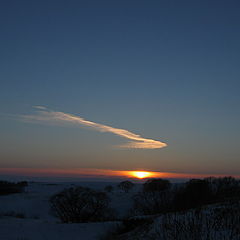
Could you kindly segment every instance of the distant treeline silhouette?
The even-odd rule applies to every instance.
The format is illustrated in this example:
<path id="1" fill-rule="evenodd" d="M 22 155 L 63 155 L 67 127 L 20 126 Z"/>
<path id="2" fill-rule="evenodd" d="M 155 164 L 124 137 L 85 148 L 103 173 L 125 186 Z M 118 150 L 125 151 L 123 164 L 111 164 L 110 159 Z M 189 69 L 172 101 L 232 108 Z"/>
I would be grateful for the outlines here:
<path id="1" fill-rule="evenodd" d="M 240 181 L 232 177 L 226 177 L 220 178 L 211 177 L 203 179 L 193 179 L 181 184 L 171 184 L 168 180 L 162 179 L 148 179 L 143 185 L 141 190 L 137 194 L 133 195 L 133 206 L 129 215 L 133 216 L 140 215 L 148 215 L 163 214 L 173 212 L 177 212 L 202 207 L 200 206 L 216 203 L 220 203 L 240 200 Z M 53 213 L 63 222 L 85 222 L 98 221 L 113 220 L 115 216 L 112 209 L 109 207 L 111 199 L 107 192 L 110 193 L 114 188 L 107 186 L 107 191 L 98 191 L 88 188 L 78 186 L 66 189 L 54 195 L 50 199 L 50 205 Z M 131 181 L 124 181 L 117 185 L 119 189 L 125 193 L 129 192 L 134 185 Z"/>
<path id="2" fill-rule="evenodd" d="M 141 190 L 133 196 L 133 206 L 128 218 L 123 219 L 122 223 L 116 228 L 106 233 L 102 240 L 129 240 L 133 239 L 146 240 L 160 239 L 173 240 L 236 240 L 240 239 L 240 181 L 231 177 L 224 177 L 220 178 L 210 177 L 203 179 L 191 179 L 185 183 L 177 184 L 171 184 L 168 180 L 162 179 L 149 179 L 143 185 Z"/>
<path id="3" fill-rule="evenodd" d="M 29 184 L 25 181 L 19 182 L 16 183 L 7 181 L 0 181 L 0 195 L 4 195 L 16 193 L 20 193 L 24 191 L 24 188 Z"/>
<path id="4" fill-rule="evenodd" d="M 220 178 L 210 177 L 203 179 L 192 179 L 187 182 L 183 184 L 171 184 L 168 180 L 160 179 L 151 179 L 144 183 L 142 190 L 134 196 L 134 203 L 133 212 L 136 214 L 153 214 L 170 212 L 175 211 L 187 210 L 193 208 L 199 207 L 203 205 L 222 202 L 233 200 L 240 200 L 240 181 L 232 177 L 226 177 Z"/>

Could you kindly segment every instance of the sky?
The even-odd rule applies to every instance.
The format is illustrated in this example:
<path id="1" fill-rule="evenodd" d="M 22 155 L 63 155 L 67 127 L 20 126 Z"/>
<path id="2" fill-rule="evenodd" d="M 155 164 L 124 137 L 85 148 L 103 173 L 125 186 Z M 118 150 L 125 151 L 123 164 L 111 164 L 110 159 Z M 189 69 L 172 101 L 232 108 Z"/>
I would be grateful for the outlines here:
<path id="1" fill-rule="evenodd" d="M 240 120 L 240 66 L 240 28 L 239 1 L 204 0 L 200 1 L 115 0 L 103 1 L 96 0 L 64 1 L 60 0 L 22 1 L 13 0 L 0 2 L 0 133 L 0 166 L 2 174 L 7 169 L 100 169 L 119 171 L 142 170 L 181 174 L 240 175 L 240 128 L 239 124 Z"/>

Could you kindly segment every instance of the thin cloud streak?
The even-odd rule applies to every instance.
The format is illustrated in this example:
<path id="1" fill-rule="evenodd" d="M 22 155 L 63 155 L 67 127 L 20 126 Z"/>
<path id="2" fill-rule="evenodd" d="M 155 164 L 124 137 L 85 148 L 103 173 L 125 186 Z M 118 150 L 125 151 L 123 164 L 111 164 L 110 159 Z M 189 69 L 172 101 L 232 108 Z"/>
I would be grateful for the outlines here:
<path id="1" fill-rule="evenodd" d="M 58 112 L 49 110 L 45 107 L 41 106 L 35 106 L 36 110 L 37 108 L 36 114 L 30 115 L 22 115 L 21 117 L 24 121 L 37 122 L 47 122 L 52 123 L 56 122 L 67 123 L 71 123 L 89 127 L 97 131 L 102 132 L 109 132 L 127 139 L 132 140 L 125 144 L 117 146 L 121 148 L 138 149 L 157 149 L 162 148 L 167 146 L 166 143 L 151 139 L 144 138 L 139 135 L 124 129 L 115 128 L 113 127 L 101 124 L 86 120 L 81 117 L 75 115 L 69 114 L 62 112 Z"/>

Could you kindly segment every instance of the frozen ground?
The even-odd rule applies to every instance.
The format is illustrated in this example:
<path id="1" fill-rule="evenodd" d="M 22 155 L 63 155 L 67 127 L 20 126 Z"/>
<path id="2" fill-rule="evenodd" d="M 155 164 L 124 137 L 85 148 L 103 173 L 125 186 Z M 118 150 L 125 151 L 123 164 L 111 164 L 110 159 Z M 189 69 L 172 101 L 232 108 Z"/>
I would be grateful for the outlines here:
<path id="1" fill-rule="evenodd" d="M 67 224 L 61 224 L 39 220 L 31 219 L 20 219 L 6 218 L 2 218 L 0 221 L 0 239 L 3 240 L 55 240 L 69 240 L 67 239 L 76 240 L 91 240 L 98 239 L 109 229 L 117 223 L 112 222 L 96 223 Z"/>
<path id="2" fill-rule="evenodd" d="M 51 215 L 49 207 L 49 197 L 65 188 L 78 185 L 82 186 L 86 186 L 97 189 L 103 189 L 109 183 L 55 183 L 34 183 L 29 183 L 29 185 L 24 193 L 15 194 L 0 196 L 0 240 L 52 240 L 56 239 L 61 240 L 75 239 L 80 240 L 97 239 L 107 231 L 112 228 L 112 226 L 117 224 L 117 222 L 85 223 L 75 224 L 61 224 L 58 219 Z M 131 197 L 133 193 L 123 193 L 116 189 L 114 192 L 109 194 L 112 200 L 111 206 L 116 210 L 120 217 L 126 215 L 131 205 Z"/>

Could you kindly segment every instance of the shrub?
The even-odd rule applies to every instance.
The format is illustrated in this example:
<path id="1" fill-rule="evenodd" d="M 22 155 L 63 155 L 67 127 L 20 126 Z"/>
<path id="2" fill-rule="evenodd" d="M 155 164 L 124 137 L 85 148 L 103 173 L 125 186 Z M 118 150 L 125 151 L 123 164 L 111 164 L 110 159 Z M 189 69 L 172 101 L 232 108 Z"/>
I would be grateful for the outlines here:
<path id="1" fill-rule="evenodd" d="M 150 179 L 146 181 L 143 185 L 143 191 L 145 192 L 162 191 L 167 190 L 171 187 L 171 183 L 167 180 L 163 179 Z"/>
<path id="2" fill-rule="evenodd" d="M 193 179 L 189 181 L 179 190 L 175 193 L 175 197 L 174 204 L 176 210 L 182 210 L 200 206 L 205 204 L 221 202 L 231 201 L 231 199 L 240 199 L 240 186 L 239 181 L 231 177 L 227 177 L 219 178 L 210 177 L 202 180 L 198 179 Z"/>
<path id="3" fill-rule="evenodd" d="M 164 215 L 158 225 L 156 223 L 155 229 L 155 233 L 152 239 L 187 240 L 185 239 L 200 240 L 210 240 L 208 239 L 217 240 L 232 240 L 239 239 L 240 233 L 240 212 L 239 203 L 228 206 L 221 206 L 218 208 L 212 209 L 210 208 L 206 211 L 199 209 L 192 211 L 185 212 L 180 214 L 179 213 L 169 214 Z"/>
<path id="4" fill-rule="evenodd" d="M 26 217 L 24 213 L 20 212 L 10 211 L 6 211 L 8 212 L 0 212 L 0 217 L 10 217 L 21 218 L 25 218 Z"/>
<path id="5" fill-rule="evenodd" d="M 26 181 L 23 181 L 16 183 L 21 186 L 26 187 L 28 186 L 28 182 Z"/>
<path id="6" fill-rule="evenodd" d="M 214 199 L 217 200 L 224 200 L 226 199 L 240 197 L 240 182 L 232 177 L 215 178 L 211 177 L 212 178 L 206 178 L 205 180 L 210 184 L 212 191 L 214 195 Z"/>
<path id="7" fill-rule="evenodd" d="M 148 215 L 162 213 L 166 212 L 171 210 L 172 206 L 172 193 L 169 191 L 156 191 L 154 192 L 140 192 L 136 194 L 133 198 L 133 210 L 132 210 L 134 215 L 143 215 Z"/>
<path id="8" fill-rule="evenodd" d="M 162 213 L 170 210 L 172 206 L 172 193 L 170 190 L 171 185 L 169 181 L 168 180 L 160 179 L 149 179 L 143 184 L 143 188 L 141 192 L 137 193 L 133 198 L 133 207 L 132 211 L 134 215 L 139 214 L 149 215 L 152 214 Z"/>
<path id="9" fill-rule="evenodd" d="M 202 179 L 194 179 L 190 180 L 184 184 L 177 186 L 171 187 L 170 183 L 166 180 L 158 179 L 151 179 L 144 183 L 143 190 L 135 195 L 133 200 L 134 204 L 133 205 L 132 214 L 146 214 L 146 215 L 186 210 L 193 208 L 200 207 L 203 205 L 220 202 L 229 202 L 233 200 L 240 200 L 240 188 L 239 181 L 231 177 L 217 178 L 212 178 Z"/>
<path id="10" fill-rule="evenodd" d="M 113 191 L 113 186 L 111 185 L 107 185 L 104 189 L 105 191 L 110 193 L 111 192 Z"/>
<path id="11" fill-rule="evenodd" d="M 50 202 L 51 208 L 55 216 L 57 216 L 62 222 L 67 223 L 89 222 L 94 221 L 102 221 L 110 219 L 110 216 L 113 217 L 113 213 L 109 206 L 110 201 L 106 194 L 106 193 L 93 190 L 88 188 L 80 187 L 76 187 L 74 188 L 70 188 L 66 189 L 61 192 L 56 194 L 50 198 Z"/>
<path id="12" fill-rule="evenodd" d="M 134 187 L 134 184 L 130 181 L 122 181 L 122 182 L 118 184 L 118 187 L 122 190 L 127 193 L 128 192 Z"/>
<path id="13" fill-rule="evenodd" d="M 21 184 L 21 181 L 20 183 L 16 183 L 5 181 L 0 181 L 0 195 L 4 195 L 16 193 L 20 193 L 24 191 L 24 189 L 25 185 Z"/>
<path id="14" fill-rule="evenodd" d="M 240 235 L 240 206 L 238 201 L 229 204 L 219 205 L 214 207 L 202 208 L 181 212 L 169 213 L 156 217 L 152 216 L 146 217 L 137 217 L 125 220 L 115 232 L 112 232 L 106 240 L 121 239 L 129 240 L 133 239 L 144 240 L 184 240 L 238 240 Z"/>
<path id="15" fill-rule="evenodd" d="M 147 231 L 149 226 L 153 223 L 153 220 L 152 219 L 138 218 L 129 218 L 131 219 L 126 219 L 116 225 L 107 231 L 100 239 L 103 240 L 111 240 L 134 239 L 144 239 L 142 238 L 136 238 L 135 232 L 136 233 L 143 232 Z"/>
<path id="16" fill-rule="evenodd" d="M 174 202 L 175 209 L 178 210 L 191 209 L 189 208 L 197 207 L 210 202 L 212 198 L 212 192 L 209 183 L 205 180 L 196 179 L 192 179 L 186 183 L 186 185 L 175 193 Z"/>

